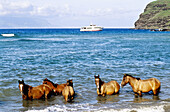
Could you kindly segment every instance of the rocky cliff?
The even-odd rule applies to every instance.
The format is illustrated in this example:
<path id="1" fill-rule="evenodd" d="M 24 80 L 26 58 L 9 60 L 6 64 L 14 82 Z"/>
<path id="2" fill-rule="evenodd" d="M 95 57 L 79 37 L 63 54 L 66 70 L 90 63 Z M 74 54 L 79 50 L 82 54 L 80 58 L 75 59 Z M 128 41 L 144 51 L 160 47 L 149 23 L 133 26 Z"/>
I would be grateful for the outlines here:
<path id="1" fill-rule="evenodd" d="M 139 19 L 135 22 L 135 28 L 138 29 L 170 29 L 170 0 L 158 0 L 153 2 L 152 2 L 148 4 L 144 10 L 145 11 L 141 14 L 140 15 Z"/>

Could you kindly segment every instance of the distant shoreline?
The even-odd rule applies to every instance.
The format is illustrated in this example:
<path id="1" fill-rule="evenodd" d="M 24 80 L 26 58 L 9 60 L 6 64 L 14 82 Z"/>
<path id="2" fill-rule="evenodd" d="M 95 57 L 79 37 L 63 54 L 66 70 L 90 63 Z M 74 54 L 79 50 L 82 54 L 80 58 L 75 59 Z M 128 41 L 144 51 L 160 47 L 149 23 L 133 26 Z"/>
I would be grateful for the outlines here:
<path id="1" fill-rule="evenodd" d="M 0 29 L 79 29 L 82 27 L 10 27 L 6 28 L 4 27 L 0 27 Z M 104 27 L 104 29 L 134 29 L 136 28 L 126 27 Z"/>

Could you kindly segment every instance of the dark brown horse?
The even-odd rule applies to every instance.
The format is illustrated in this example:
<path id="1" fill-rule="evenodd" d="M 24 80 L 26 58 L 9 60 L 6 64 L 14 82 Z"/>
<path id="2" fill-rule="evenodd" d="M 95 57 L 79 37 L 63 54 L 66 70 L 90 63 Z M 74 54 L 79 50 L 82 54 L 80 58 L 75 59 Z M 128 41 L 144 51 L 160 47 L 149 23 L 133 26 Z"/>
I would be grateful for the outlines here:
<path id="1" fill-rule="evenodd" d="M 99 74 L 98 76 L 94 76 L 95 78 L 95 82 L 97 89 L 97 94 L 100 95 L 104 96 L 107 95 L 111 95 L 119 93 L 120 85 L 115 81 L 111 81 L 107 83 L 106 83 L 100 79 Z"/>
<path id="2" fill-rule="evenodd" d="M 50 98 L 53 93 L 53 91 L 48 85 L 44 84 L 34 87 L 30 86 L 26 84 L 25 84 L 23 80 L 21 82 L 20 80 L 18 81 L 19 85 L 19 89 L 23 99 L 26 100 L 41 99 L 45 99 Z"/>
<path id="3" fill-rule="evenodd" d="M 62 91 L 67 84 L 54 84 L 53 82 L 46 78 L 45 80 L 44 78 L 43 84 L 46 84 L 50 86 L 53 90 L 56 95 L 61 95 L 62 93 Z"/>
<path id="4" fill-rule="evenodd" d="M 63 95 L 66 102 L 68 101 L 72 101 L 74 98 L 75 93 L 73 88 L 73 84 L 72 80 L 67 80 L 67 86 L 63 89 L 62 94 Z"/>
<path id="5" fill-rule="evenodd" d="M 136 78 L 130 75 L 126 74 L 125 73 L 122 81 L 121 84 L 122 87 L 126 85 L 128 83 L 130 84 L 132 88 L 135 93 L 135 95 L 137 95 L 142 96 L 142 92 L 145 93 L 151 91 L 153 91 L 153 95 L 158 95 L 158 94 L 160 91 L 161 84 L 159 80 L 155 78 L 145 79 L 147 80 L 141 80 L 140 78 Z"/>

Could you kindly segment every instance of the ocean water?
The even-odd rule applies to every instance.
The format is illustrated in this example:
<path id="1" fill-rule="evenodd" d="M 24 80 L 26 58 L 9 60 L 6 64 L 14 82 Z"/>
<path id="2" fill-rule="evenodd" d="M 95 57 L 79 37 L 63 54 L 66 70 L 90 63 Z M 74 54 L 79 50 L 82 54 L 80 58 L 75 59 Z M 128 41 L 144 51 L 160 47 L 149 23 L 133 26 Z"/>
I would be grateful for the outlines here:
<path id="1" fill-rule="evenodd" d="M 7 111 L 48 112 L 56 111 L 57 112 L 67 112 L 71 111 L 78 112 L 86 111 L 91 112 L 132 112 L 166 112 L 170 111 L 170 36 L 170 32 L 152 32 L 148 30 L 118 29 L 105 29 L 99 32 L 80 32 L 79 29 L 1 29 L 0 34 L 5 33 L 13 33 L 17 35 L 14 37 L 4 37 L 0 36 L 0 111 Z M 120 94 L 103 97 L 97 96 L 95 83 L 94 80 L 94 75 L 99 75 L 103 81 L 108 82 L 115 79 L 120 85 L 124 73 L 128 73 L 136 77 L 140 77 L 141 79 L 156 78 L 161 81 L 161 92 L 158 96 L 153 97 L 152 92 L 143 94 L 143 97 L 135 98 L 131 86 L 127 85 L 123 88 L 120 89 Z M 26 84 L 33 86 L 39 86 L 46 77 L 56 83 L 66 83 L 66 79 L 73 79 L 73 83 L 76 94 L 75 99 L 70 103 L 65 102 L 63 96 L 54 96 L 47 100 L 35 100 L 31 101 L 23 100 L 19 91 L 18 84 L 18 80 L 24 80 Z"/>

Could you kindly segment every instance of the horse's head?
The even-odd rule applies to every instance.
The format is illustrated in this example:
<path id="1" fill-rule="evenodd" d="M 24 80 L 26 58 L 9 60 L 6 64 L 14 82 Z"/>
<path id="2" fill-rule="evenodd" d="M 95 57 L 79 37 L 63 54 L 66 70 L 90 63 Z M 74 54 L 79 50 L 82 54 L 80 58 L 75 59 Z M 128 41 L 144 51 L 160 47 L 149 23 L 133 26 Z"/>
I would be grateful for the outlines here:
<path id="1" fill-rule="evenodd" d="M 100 87 L 100 80 L 101 80 L 98 74 L 98 76 L 95 75 L 94 78 L 95 76 L 95 83 L 98 90 Z"/>
<path id="2" fill-rule="evenodd" d="M 67 80 L 67 84 L 66 82 L 67 86 L 72 86 L 73 88 L 73 81 L 71 80 Z"/>
<path id="3" fill-rule="evenodd" d="M 23 79 L 22 81 L 19 80 L 18 79 L 20 93 L 23 95 L 24 93 L 24 88 L 25 84 Z"/>
<path id="4" fill-rule="evenodd" d="M 121 83 L 121 87 L 123 88 L 129 81 L 129 78 L 127 76 L 129 75 L 125 74 L 124 73 L 123 79 Z"/>
<path id="5" fill-rule="evenodd" d="M 43 81 L 43 84 L 47 84 L 52 81 L 49 81 L 46 77 Z"/>

